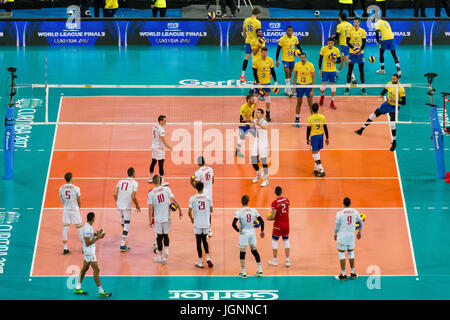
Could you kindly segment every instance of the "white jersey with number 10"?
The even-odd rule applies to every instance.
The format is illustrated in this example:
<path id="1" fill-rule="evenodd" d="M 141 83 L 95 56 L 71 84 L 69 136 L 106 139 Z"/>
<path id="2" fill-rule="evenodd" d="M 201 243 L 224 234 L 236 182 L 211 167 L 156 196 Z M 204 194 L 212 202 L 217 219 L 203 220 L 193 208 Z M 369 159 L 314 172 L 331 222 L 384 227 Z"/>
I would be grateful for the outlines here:
<path id="1" fill-rule="evenodd" d="M 159 223 L 168 222 L 170 219 L 170 210 L 169 212 L 170 199 L 173 198 L 173 194 L 170 188 L 161 186 L 156 188 L 149 192 L 148 197 L 148 204 L 153 206 L 154 212 L 154 219 L 155 223 Z"/>

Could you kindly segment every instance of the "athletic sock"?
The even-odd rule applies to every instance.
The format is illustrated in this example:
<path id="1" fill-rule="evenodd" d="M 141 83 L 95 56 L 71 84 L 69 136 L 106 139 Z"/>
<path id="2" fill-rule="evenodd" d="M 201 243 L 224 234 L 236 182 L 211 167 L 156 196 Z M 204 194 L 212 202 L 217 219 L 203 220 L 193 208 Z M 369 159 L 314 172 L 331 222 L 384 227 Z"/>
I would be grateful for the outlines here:
<path id="1" fill-rule="evenodd" d="M 346 272 L 344 268 L 342 271 L 341 269 L 341 273 L 344 277 L 346 274 Z"/>
<path id="2" fill-rule="evenodd" d="M 256 264 L 258 265 L 257 266 L 258 272 L 262 272 L 262 267 L 260 262 Z"/>
<path id="3" fill-rule="evenodd" d="M 355 273 L 354 268 L 353 266 L 351 269 L 351 273 Z"/>
<path id="4" fill-rule="evenodd" d="M 212 260 L 210 258 L 210 255 L 208 254 L 206 254 L 206 260 L 208 261 Z"/>
<path id="5" fill-rule="evenodd" d="M 246 268 L 245 267 L 241 267 L 241 270 L 242 274 L 246 274 Z"/>
<path id="6" fill-rule="evenodd" d="M 100 286 L 98 288 L 99 294 L 103 294 L 104 292 L 103 288 Z"/>
<path id="7" fill-rule="evenodd" d="M 384 70 L 384 62 L 379 64 L 381 65 L 380 66 L 381 70 Z"/>
<path id="8" fill-rule="evenodd" d="M 82 289 L 81 288 L 81 284 L 78 279 L 75 289 L 78 290 Z"/>

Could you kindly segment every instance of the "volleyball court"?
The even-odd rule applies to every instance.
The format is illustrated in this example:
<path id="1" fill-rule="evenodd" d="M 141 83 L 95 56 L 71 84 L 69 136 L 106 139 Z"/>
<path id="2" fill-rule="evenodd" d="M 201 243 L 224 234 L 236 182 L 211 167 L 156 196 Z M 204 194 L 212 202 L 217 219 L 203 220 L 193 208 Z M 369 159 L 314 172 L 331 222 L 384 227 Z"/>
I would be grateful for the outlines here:
<path id="1" fill-rule="evenodd" d="M 106 230 L 106 237 L 95 245 L 102 275 L 117 276 L 212 276 L 235 276 L 240 271 L 238 237 L 232 226 L 233 215 L 240 206 L 241 195 L 249 194 L 251 207 L 255 207 L 265 220 L 265 237 L 261 238 L 257 229 L 257 247 L 261 255 L 264 275 L 289 276 L 297 275 L 333 276 L 339 269 L 339 262 L 333 234 L 336 212 L 341 209 L 343 197 L 350 197 L 354 208 L 367 217 L 360 240 L 356 242 L 356 272 L 361 275 L 367 274 L 370 266 L 377 266 L 383 275 L 417 275 L 396 153 L 389 151 L 391 138 L 388 122 L 372 124 L 360 137 L 354 133 L 380 103 L 376 96 L 336 96 L 337 111 L 329 109 L 329 96 L 319 111 L 329 121 L 330 144 L 320 153 L 326 176 L 321 178 L 313 175 L 313 160 L 306 142 L 306 119 L 310 112 L 305 100 L 301 109 L 301 128 L 294 127 L 296 99 L 280 96 L 272 97 L 270 131 L 271 163 L 268 187 L 252 183 L 255 173 L 249 161 L 252 139 L 245 141 L 245 160 L 234 157 L 239 111 L 248 90 L 236 89 L 232 95 L 211 94 L 192 90 L 172 90 L 173 96 L 122 96 L 96 95 L 96 91 L 87 95 L 61 96 L 52 151 L 32 267 L 30 276 L 67 276 L 68 267 L 82 263 L 81 245 L 75 227 L 71 226 L 68 242 L 71 253 L 63 256 L 62 235 L 62 208 L 57 190 L 64 182 L 63 175 L 70 170 L 74 176 L 74 184 L 81 188 L 81 214 L 84 221 L 89 210 L 96 213 L 94 228 Z M 162 265 L 154 262 L 153 244 L 156 240 L 148 218 L 147 193 L 153 186 L 148 183 L 151 158 L 151 128 L 161 113 L 167 116 L 166 136 L 174 151 L 166 151 L 165 178 L 183 210 L 182 220 L 175 211 L 172 218 L 168 264 Z M 188 198 L 196 193 L 188 181 L 198 167 L 194 160 L 201 154 L 214 171 L 212 229 L 213 235 L 208 241 L 214 268 L 196 268 L 197 255 L 193 226 L 187 214 Z M 272 223 L 267 220 L 276 185 L 283 187 L 283 194 L 291 201 L 290 218 L 291 268 L 284 267 L 284 246 L 279 243 L 278 266 L 271 266 L 267 262 L 272 259 Z M 118 180 L 125 177 L 128 167 L 134 167 L 139 188 L 136 194 L 142 210 L 139 214 L 133 210 L 128 238 L 129 253 L 121 253 L 119 249 L 122 231 L 113 195 Z M 247 257 L 247 272 L 251 275 L 257 269 L 252 255 Z M 266 109 L 261 100 L 257 106 Z"/>

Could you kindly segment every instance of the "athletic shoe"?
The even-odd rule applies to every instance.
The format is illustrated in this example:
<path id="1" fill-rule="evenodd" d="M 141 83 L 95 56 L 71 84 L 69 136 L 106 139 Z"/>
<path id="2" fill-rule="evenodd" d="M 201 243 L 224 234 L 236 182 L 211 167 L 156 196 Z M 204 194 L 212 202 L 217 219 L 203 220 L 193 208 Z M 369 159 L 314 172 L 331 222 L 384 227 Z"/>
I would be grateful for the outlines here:
<path id="1" fill-rule="evenodd" d="M 300 127 L 299 121 L 300 123 L 299 119 L 296 118 L 295 123 L 296 123 L 295 127 L 297 128 L 301 128 Z"/>
<path id="2" fill-rule="evenodd" d="M 398 74 L 399 78 L 402 76 L 402 73 L 400 69 L 397 74 Z"/>
<path id="3" fill-rule="evenodd" d="M 344 93 L 345 96 L 348 96 L 350 91 L 350 89 L 349 88 L 345 88 Z"/>
<path id="4" fill-rule="evenodd" d="M 152 184 L 153 182 L 152 177 L 149 178 L 149 183 Z"/>
<path id="5" fill-rule="evenodd" d="M 258 277 L 262 277 L 263 276 L 263 272 L 258 272 L 260 271 L 256 272 L 255 276 L 256 275 Z"/>
<path id="6" fill-rule="evenodd" d="M 363 96 L 367 96 L 367 93 L 365 88 L 363 88 L 362 87 L 361 92 Z"/>
<path id="7" fill-rule="evenodd" d="M 259 98 L 262 102 L 263 101 L 265 100 L 264 96 L 260 96 Z"/>
<path id="8" fill-rule="evenodd" d="M 247 275 L 242 273 L 240 273 L 239 272 L 238 277 L 245 279 L 247 278 Z"/>
<path id="9" fill-rule="evenodd" d="M 377 70 L 376 73 L 379 74 L 386 74 L 386 71 L 383 69 L 379 69 L 381 70 Z"/>
<path id="10" fill-rule="evenodd" d="M 363 130 L 365 129 L 361 128 L 353 132 L 361 136 L 363 132 Z"/>
<path id="11" fill-rule="evenodd" d="M 240 153 L 242 152 L 238 149 L 236 149 L 235 155 L 240 158 L 244 158 L 245 157 L 243 153 Z"/>
<path id="12" fill-rule="evenodd" d="M 65 255 L 70 253 L 70 251 L 66 249 L 65 249 L 64 248 L 63 253 Z"/>
<path id="13" fill-rule="evenodd" d="M 263 187 L 267 186 L 269 183 L 269 182 L 268 178 L 265 178 L 261 184 L 260 186 Z"/>
<path id="14" fill-rule="evenodd" d="M 324 102 L 325 97 L 323 96 L 325 95 L 321 95 L 319 102 L 319 105 L 322 106 Z"/>
<path id="15" fill-rule="evenodd" d="M 195 266 L 199 268 L 204 268 L 204 267 L 203 263 L 197 262 L 196 261 Z"/>
<path id="16" fill-rule="evenodd" d="M 357 80 L 355 79 L 353 79 L 351 83 L 354 85 L 358 84 L 357 83 Z"/>
<path id="17" fill-rule="evenodd" d="M 286 90 L 284 91 L 284 95 L 289 96 L 289 92 L 290 91 Z"/>
<path id="18" fill-rule="evenodd" d="M 213 235 L 212 231 L 211 230 L 210 228 L 207 235 L 208 237 L 212 237 Z"/>
<path id="19" fill-rule="evenodd" d="M 336 281 L 337 280 L 347 280 L 347 276 L 345 275 L 339 274 L 341 275 L 335 276 Z"/>
<path id="20" fill-rule="evenodd" d="M 333 99 L 330 104 L 330 108 L 334 110 L 336 109 L 336 106 Z"/>
<path id="21" fill-rule="evenodd" d="M 207 260 L 208 267 L 211 268 L 213 267 L 213 262 L 212 264 L 211 260 Z"/>
<path id="22" fill-rule="evenodd" d="M 315 171 L 315 176 L 318 177 L 324 177 L 325 176 L 325 172 L 321 171 Z"/>
<path id="23" fill-rule="evenodd" d="M 75 289 L 74 292 L 74 294 L 79 295 L 86 295 L 89 294 L 81 289 Z"/>
<path id="24" fill-rule="evenodd" d="M 121 246 L 120 249 L 121 252 L 129 252 L 130 250 L 130 248 L 126 246 Z"/>
<path id="25" fill-rule="evenodd" d="M 392 143 L 390 150 L 391 151 L 395 151 L 396 147 L 396 142 L 395 139 Z"/>
<path id="26" fill-rule="evenodd" d="M 266 120 L 267 122 L 271 122 L 271 119 L 269 114 L 266 114 Z"/>
<path id="27" fill-rule="evenodd" d="M 289 90 L 289 94 L 288 94 L 290 98 L 294 95 L 292 90 L 290 88 Z"/>
<path id="28" fill-rule="evenodd" d="M 158 257 L 154 257 L 154 260 L 155 262 L 163 264 L 163 262 L 164 260 Z"/>
<path id="29" fill-rule="evenodd" d="M 288 267 L 292 266 L 291 265 L 290 261 L 286 261 L 286 262 L 285 266 Z"/>
<path id="30" fill-rule="evenodd" d="M 164 182 L 160 185 L 164 187 L 165 187 L 169 185 L 169 183 L 168 182 Z"/>
<path id="31" fill-rule="evenodd" d="M 255 179 L 252 180 L 253 183 L 257 183 L 262 176 L 259 172 L 258 172 L 255 178 Z"/>
<path id="32" fill-rule="evenodd" d="M 108 298 L 112 296 L 112 293 L 109 293 L 105 291 L 103 293 L 99 293 L 99 297 L 104 298 Z"/>
<path id="33" fill-rule="evenodd" d="M 314 170 L 314 175 L 317 176 L 318 176 L 319 172 L 318 170 Z"/>
<path id="34" fill-rule="evenodd" d="M 241 84 L 245 84 L 246 82 L 245 76 L 240 76 L 240 80 Z"/>
<path id="35" fill-rule="evenodd" d="M 268 261 L 269 264 L 274 266 L 278 266 L 278 264 L 277 260 L 271 259 L 273 260 Z"/>
<path id="36" fill-rule="evenodd" d="M 351 279 L 355 279 L 359 276 L 355 273 L 351 273 L 350 278 Z"/>

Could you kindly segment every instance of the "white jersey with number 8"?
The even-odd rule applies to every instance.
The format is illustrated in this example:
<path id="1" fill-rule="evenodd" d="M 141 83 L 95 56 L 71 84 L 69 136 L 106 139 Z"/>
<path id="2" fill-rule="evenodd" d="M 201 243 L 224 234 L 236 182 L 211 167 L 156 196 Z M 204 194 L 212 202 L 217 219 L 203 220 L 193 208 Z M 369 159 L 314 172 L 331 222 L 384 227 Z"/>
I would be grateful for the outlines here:
<path id="1" fill-rule="evenodd" d="M 154 212 L 154 222 L 157 223 L 170 222 L 170 213 L 169 208 L 170 202 L 173 197 L 172 191 L 167 187 L 160 186 L 156 188 L 149 192 L 148 197 L 148 204 L 153 206 Z"/>
<path id="2" fill-rule="evenodd" d="M 133 192 L 137 192 L 138 187 L 138 183 L 132 178 L 128 177 L 119 181 L 117 185 L 118 190 L 117 199 L 117 208 L 120 210 L 131 210 L 132 208 L 132 196 Z"/>
<path id="3" fill-rule="evenodd" d="M 64 207 L 64 210 L 71 211 L 78 211 L 79 209 L 77 198 L 78 197 L 80 196 L 80 188 L 72 184 L 67 183 L 60 187 L 59 192 L 60 198 Z"/>
<path id="4" fill-rule="evenodd" d="M 256 209 L 255 209 L 248 207 L 244 207 L 242 208 L 236 212 L 234 218 L 238 218 L 240 226 L 242 232 L 254 232 L 254 221 L 260 216 Z"/>

